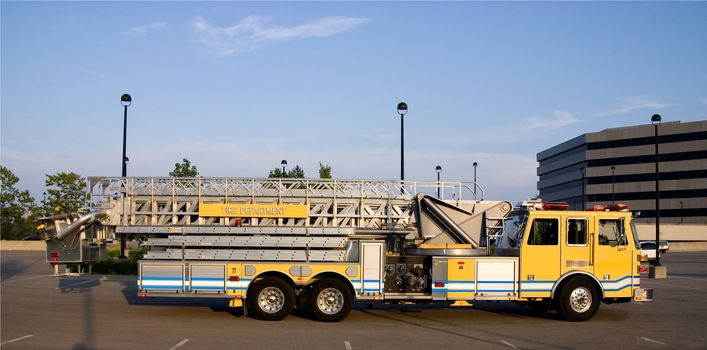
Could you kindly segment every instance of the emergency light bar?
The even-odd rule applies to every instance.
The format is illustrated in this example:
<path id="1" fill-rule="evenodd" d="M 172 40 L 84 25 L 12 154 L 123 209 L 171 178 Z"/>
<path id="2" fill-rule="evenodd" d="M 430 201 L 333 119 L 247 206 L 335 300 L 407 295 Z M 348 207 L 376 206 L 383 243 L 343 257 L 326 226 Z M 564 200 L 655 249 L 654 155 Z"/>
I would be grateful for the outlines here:
<path id="1" fill-rule="evenodd" d="M 542 209 L 545 210 L 566 210 L 569 208 L 569 204 L 566 202 L 546 202 L 542 204 Z"/>

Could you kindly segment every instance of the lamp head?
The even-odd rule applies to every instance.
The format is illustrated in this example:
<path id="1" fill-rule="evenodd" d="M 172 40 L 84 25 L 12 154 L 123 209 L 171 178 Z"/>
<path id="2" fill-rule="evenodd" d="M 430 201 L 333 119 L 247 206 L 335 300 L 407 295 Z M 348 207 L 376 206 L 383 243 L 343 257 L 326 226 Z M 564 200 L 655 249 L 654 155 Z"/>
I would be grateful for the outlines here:
<path id="1" fill-rule="evenodd" d="M 662 119 L 660 115 L 658 114 L 654 114 L 651 118 L 651 123 L 654 125 L 658 125 L 660 124 Z"/>
<path id="2" fill-rule="evenodd" d="M 440 173 L 442 169 L 443 168 L 439 165 L 437 165 L 435 169 L 437 173 Z"/>
<path id="3" fill-rule="evenodd" d="M 400 102 L 397 106 L 397 111 L 401 116 L 406 114 L 408 109 L 408 107 L 406 103 L 404 102 Z"/>
<path id="4" fill-rule="evenodd" d="M 282 160 L 281 163 L 282 166 L 286 166 L 287 164 L 287 160 Z"/>
<path id="5" fill-rule="evenodd" d="M 474 167 L 478 166 L 478 164 L 479 163 L 475 162 L 473 164 Z"/>
<path id="6" fill-rule="evenodd" d="M 121 104 L 124 106 L 130 106 L 132 100 L 130 95 L 128 94 L 123 94 L 121 97 Z"/>

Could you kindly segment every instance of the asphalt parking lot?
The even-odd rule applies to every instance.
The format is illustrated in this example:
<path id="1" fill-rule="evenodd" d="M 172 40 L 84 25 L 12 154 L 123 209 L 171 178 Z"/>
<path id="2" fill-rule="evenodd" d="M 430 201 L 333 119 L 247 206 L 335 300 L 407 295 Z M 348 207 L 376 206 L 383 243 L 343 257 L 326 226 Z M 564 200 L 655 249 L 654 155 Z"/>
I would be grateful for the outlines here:
<path id="1" fill-rule="evenodd" d="M 662 260 L 668 268 L 669 278 L 661 280 L 642 279 L 643 286 L 655 288 L 655 302 L 639 304 L 602 305 L 597 315 L 588 322 L 572 323 L 559 320 L 555 315 L 541 316 L 509 302 L 481 302 L 470 308 L 457 309 L 444 304 L 416 305 L 375 305 L 371 311 L 362 303 L 357 303 L 348 318 L 338 323 L 320 323 L 296 314 L 276 323 L 252 319 L 226 307 L 226 302 L 218 300 L 176 299 L 141 299 L 136 296 L 135 279 L 129 277 L 93 276 L 54 278 L 42 252 L 2 252 L 0 346 L 4 349 L 213 349 L 467 349 L 471 348 L 490 349 L 707 349 L 707 299 L 707 252 L 677 252 L 664 255 Z"/>

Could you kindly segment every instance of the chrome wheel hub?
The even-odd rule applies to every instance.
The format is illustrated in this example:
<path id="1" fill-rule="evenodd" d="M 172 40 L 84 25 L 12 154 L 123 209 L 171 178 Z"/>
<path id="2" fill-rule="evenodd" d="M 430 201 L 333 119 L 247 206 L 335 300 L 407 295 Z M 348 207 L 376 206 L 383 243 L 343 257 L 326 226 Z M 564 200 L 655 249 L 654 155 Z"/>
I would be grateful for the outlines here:
<path id="1" fill-rule="evenodd" d="M 569 300 L 571 309 L 578 313 L 583 313 L 589 310 L 592 304 L 592 297 L 591 293 L 587 288 L 583 287 L 578 287 L 571 292 Z"/>
<path id="2" fill-rule="evenodd" d="M 258 304 L 262 310 L 268 313 L 275 313 L 279 311 L 283 308 L 285 298 L 283 293 L 280 289 L 273 287 L 267 287 L 260 292 L 258 296 Z"/>
<path id="3" fill-rule="evenodd" d="M 330 315 L 336 314 L 342 310 L 344 306 L 344 297 L 340 291 L 334 288 L 328 288 L 321 291 L 317 297 L 317 306 L 319 310 L 325 314 Z"/>

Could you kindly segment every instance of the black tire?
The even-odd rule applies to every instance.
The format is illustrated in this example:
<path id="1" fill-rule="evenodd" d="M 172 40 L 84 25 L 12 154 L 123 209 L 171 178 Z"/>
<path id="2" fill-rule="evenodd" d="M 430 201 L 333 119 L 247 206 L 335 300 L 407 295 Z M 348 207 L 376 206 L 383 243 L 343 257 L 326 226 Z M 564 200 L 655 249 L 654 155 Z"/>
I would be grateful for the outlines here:
<path id="1" fill-rule="evenodd" d="M 295 299 L 293 288 L 287 283 L 281 279 L 276 277 L 269 276 L 255 281 L 253 285 L 249 288 L 247 300 L 248 311 L 254 318 L 271 321 L 281 320 L 288 316 L 294 307 Z"/>
<path id="2" fill-rule="evenodd" d="M 345 283 L 337 279 L 329 278 L 320 281 L 315 284 L 310 292 L 308 302 L 308 310 L 314 319 L 326 322 L 337 322 L 345 318 L 351 312 L 353 301 L 353 297 L 350 289 Z"/>
<path id="3" fill-rule="evenodd" d="M 563 287 L 557 300 L 557 310 L 561 317 L 569 321 L 584 321 L 588 320 L 594 316 L 598 310 L 600 302 L 600 296 L 594 283 L 588 279 L 583 277 L 575 277 L 568 281 Z"/>

